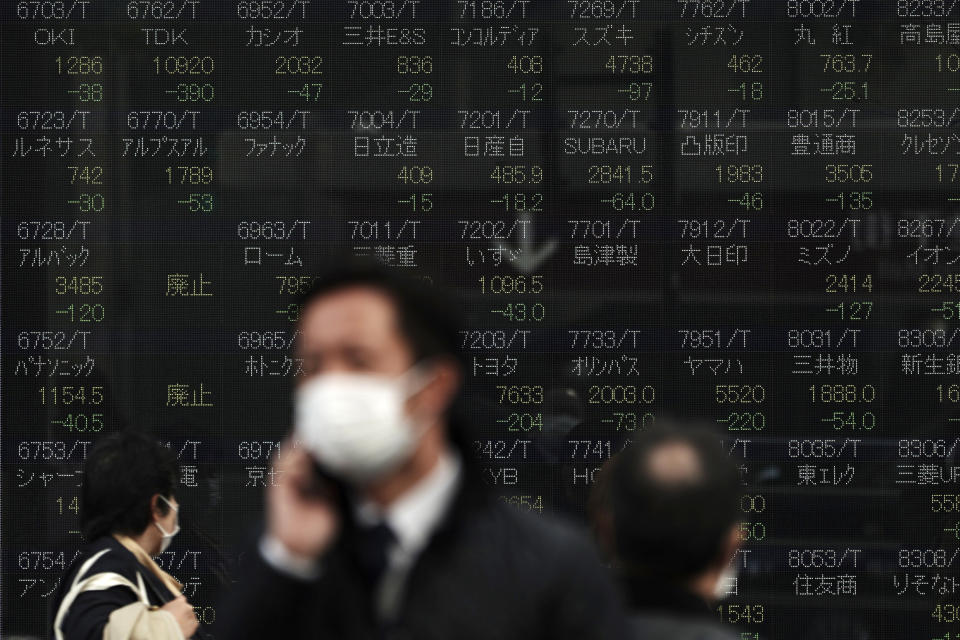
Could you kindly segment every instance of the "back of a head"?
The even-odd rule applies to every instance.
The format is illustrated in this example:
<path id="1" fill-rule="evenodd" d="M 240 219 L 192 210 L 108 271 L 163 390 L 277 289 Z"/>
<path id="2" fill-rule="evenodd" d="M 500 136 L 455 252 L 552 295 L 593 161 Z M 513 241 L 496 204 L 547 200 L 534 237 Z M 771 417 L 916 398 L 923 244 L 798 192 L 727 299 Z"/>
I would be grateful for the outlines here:
<path id="1" fill-rule="evenodd" d="M 721 446 L 717 434 L 704 427 L 671 425 L 657 427 L 640 435 L 615 459 L 608 488 L 616 556 L 625 571 L 635 575 L 674 582 L 682 582 L 694 577 L 722 561 L 726 543 L 737 519 L 741 492 L 738 471 Z"/>
<path id="2" fill-rule="evenodd" d="M 172 496 L 178 479 L 178 469 L 175 455 L 151 436 L 131 429 L 127 429 L 106 436 L 99 440 L 90 451 L 84 465 L 81 493 L 81 523 L 85 538 L 89 541 L 111 533 L 138 534 L 151 523 L 150 499 L 155 494 Z M 158 508 L 165 512 L 167 508 L 162 502 Z"/>

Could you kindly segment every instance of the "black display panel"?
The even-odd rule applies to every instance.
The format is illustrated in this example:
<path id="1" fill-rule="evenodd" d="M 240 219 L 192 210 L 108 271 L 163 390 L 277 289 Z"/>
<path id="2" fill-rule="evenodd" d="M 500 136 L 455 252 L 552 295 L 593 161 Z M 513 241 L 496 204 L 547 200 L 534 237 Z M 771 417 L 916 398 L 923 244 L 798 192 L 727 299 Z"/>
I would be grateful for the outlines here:
<path id="1" fill-rule="evenodd" d="M 131 425 L 152 430 L 179 455 L 183 532 L 158 561 L 182 582 L 203 623 L 215 621 L 216 603 L 262 505 L 271 454 L 288 429 L 297 298 L 335 251 L 367 255 L 460 292 L 471 320 L 462 335 L 469 362 L 464 405 L 473 424 L 472 447 L 490 486 L 515 507 L 580 519 L 598 467 L 659 417 L 691 417 L 717 424 L 746 484 L 739 572 L 716 616 L 743 629 L 743 638 L 943 639 L 960 635 L 956 564 L 960 541 L 960 10 L 957 0 L 130 0 L 6 0 L 2 5 L 0 358 L 3 636 L 48 637 L 49 598 L 80 545 L 78 487 L 85 452 L 100 435 Z"/>

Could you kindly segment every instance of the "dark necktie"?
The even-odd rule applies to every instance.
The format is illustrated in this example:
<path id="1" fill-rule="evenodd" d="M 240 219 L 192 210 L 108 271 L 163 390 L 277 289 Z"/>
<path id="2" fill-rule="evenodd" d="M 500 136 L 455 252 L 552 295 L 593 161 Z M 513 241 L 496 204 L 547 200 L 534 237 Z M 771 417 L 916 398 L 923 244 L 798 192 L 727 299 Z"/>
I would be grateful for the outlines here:
<path id="1" fill-rule="evenodd" d="M 373 526 L 359 527 L 356 534 L 356 543 L 357 557 L 362 576 L 370 589 L 375 589 L 387 567 L 390 548 L 397 539 L 392 529 L 382 521 Z"/>

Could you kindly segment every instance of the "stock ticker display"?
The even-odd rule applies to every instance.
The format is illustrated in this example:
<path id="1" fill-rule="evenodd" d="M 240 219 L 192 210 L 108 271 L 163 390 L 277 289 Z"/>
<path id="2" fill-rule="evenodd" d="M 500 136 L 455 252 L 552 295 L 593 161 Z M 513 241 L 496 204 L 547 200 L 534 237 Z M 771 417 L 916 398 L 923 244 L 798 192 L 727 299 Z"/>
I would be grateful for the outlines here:
<path id="1" fill-rule="evenodd" d="M 742 638 L 951 639 L 960 637 L 960 411 L 960 1 L 944 0 L 4 0 L 2 7 L 2 161 L 2 635 L 47 637 L 51 594 L 82 542 L 78 524 L 80 471 L 90 444 L 127 424 L 152 430 L 178 454 L 184 531 L 158 562 L 180 580 L 202 623 L 209 624 L 272 477 L 268 460 L 289 427 L 297 299 L 335 250 L 365 255 L 458 291 L 471 319 L 461 333 L 468 360 L 466 395 L 473 450 L 488 484 L 515 508 L 581 519 L 600 465 L 660 417 L 692 417 L 716 424 L 745 484 L 737 572 L 715 614 L 743 631 Z"/>

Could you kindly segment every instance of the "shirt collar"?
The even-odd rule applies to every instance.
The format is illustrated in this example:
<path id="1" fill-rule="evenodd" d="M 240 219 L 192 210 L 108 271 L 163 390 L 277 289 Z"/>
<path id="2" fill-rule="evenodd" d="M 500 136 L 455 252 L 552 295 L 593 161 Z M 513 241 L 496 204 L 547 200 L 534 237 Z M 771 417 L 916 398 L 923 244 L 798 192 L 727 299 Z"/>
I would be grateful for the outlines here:
<path id="1" fill-rule="evenodd" d="M 441 454 L 435 467 L 416 484 L 384 509 L 369 500 L 361 500 L 353 505 L 358 524 L 371 525 L 383 520 L 391 528 L 397 539 L 397 546 L 408 552 L 417 552 L 423 547 L 442 518 L 453 498 L 462 473 L 462 462 L 458 453 L 447 447 Z"/>

